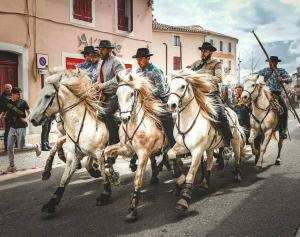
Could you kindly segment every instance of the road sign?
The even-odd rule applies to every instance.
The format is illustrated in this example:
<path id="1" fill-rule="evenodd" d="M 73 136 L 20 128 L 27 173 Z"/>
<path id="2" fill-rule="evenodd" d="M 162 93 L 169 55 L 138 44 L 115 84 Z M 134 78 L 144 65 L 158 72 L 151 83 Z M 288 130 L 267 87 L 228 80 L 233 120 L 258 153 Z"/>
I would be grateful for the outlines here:
<path id="1" fill-rule="evenodd" d="M 48 67 L 48 55 L 44 54 L 37 54 L 37 69 L 47 69 Z"/>

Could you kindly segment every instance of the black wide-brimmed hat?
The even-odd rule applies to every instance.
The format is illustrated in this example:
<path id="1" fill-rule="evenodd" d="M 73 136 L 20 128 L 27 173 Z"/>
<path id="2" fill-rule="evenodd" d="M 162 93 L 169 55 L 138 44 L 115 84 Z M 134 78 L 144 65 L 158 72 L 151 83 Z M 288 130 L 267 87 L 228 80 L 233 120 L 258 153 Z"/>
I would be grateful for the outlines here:
<path id="1" fill-rule="evenodd" d="M 281 60 L 276 56 L 271 56 L 270 59 L 272 62 L 281 62 Z M 266 63 L 268 60 L 267 58 Z"/>
<path id="2" fill-rule="evenodd" d="M 91 51 L 95 51 L 95 48 L 92 46 L 85 46 L 83 52 L 82 50 L 81 54 L 85 54 L 83 55 L 90 53 Z"/>
<path id="3" fill-rule="evenodd" d="M 147 57 L 153 56 L 152 52 L 151 54 L 148 48 L 138 48 L 137 51 L 136 55 L 133 55 L 132 58 L 136 58 Z"/>
<path id="4" fill-rule="evenodd" d="M 106 48 L 113 49 L 116 47 L 113 45 L 112 44 L 109 40 L 101 40 L 98 47 L 95 48 Z"/>
<path id="5" fill-rule="evenodd" d="M 199 50 L 209 50 L 213 52 L 217 50 L 212 44 L 208 42 L 204 42 L 201 47 L 198 47 Z"/>
<path id="6" fill-rule="evenodd" d="M 98 50 L 92 50 L 94 51 L 90 51 L 89 54 L 92 56 L 100 56 L 100 54 Z"/>

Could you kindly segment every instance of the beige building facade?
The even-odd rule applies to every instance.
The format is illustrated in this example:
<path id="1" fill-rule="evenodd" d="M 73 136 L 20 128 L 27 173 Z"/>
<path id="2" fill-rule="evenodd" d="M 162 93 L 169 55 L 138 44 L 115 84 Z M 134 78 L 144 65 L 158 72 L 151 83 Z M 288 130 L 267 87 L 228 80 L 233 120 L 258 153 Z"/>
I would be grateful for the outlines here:
<path id="1" fill-rule="evenodd" d="M 202 56 L 198 48 L 204 41 L 211 42 L 217 49 L 217 51 L 213 53 L 213 57 L 222 61 L 225 75 L 224 84 L 237 84 L 236 51 L 238 40 L 236 38 L 219 33 L 207 30 L 198 25 L 188 26 L 174 26 L 158 23 L 155 19 L 153 22 L 153 41 L 151 45 L 151 48 L 154 54 L 152 61 L 158 65 L 163 70 L 165 74 L 171 74 L 191 64 Z"/>
<path id="2" fill-rule="evenodd" d="M 138 47 L 147 47 L 151 44 L 152 38 L 152 1 L 146 0 L 33 0 L 1 0 L 0 21 L 0 78 L 1 92 L 5 83 L 10 83 L 23 89 L 23 96 L 29 103 L 30 107 L 33 107 L 41 88 L 41 76 L 37 69 L 37 55 L 41 53 L 44 58 L 39 62 L 51 68 L 58 65 L 62 65 L 71 68 L 77 63 L 81 62 L 82 58 L 80 51 L 87 45 L 92 45 L 97 46 L 102 38 L 112 41 L 116 46 L 116 54 L 122 58 L 127 67 L 134 67 L 135 61 L 130 57 L 135 54 Z M 40 129 L 30 127 L 28 132 L 36 132 Z"/>

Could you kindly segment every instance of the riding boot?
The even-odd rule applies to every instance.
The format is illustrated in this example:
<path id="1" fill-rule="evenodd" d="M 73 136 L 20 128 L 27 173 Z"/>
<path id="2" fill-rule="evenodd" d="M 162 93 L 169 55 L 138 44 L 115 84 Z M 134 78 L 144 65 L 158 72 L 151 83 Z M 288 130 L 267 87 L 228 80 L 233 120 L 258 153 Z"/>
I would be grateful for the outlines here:
<path id="1" fill-rule="evenodd" d="M 286 104 L 284 100 L 280 94 L 279 93 L 275 94 L 278 96 L 278 101 L 281 106 L 283 109 L 283 113 L 278 115 L 279 119 L 279 135 L 281 139 L 286 139 L 287 137 L 287 127 L 288 113 Z"/>
<path id="2" fill-rule="evenodd" d="M 174 123 L 171 113 L 165 113 L 160 119 L 162 123 L 162 126 L 166 135 L 167 136 L 170 147 L 172 147 L 174 146 L 176 142 L 173 135 Z"/>
<path id="3" fill-rule="evenodd" d="M 119 143 L 119 127 L 116 121 L 113 116 L 114 115 L 108 114 L 104 114 L 103 117 L 102 117 L 109 132 L 109 144 L 111 145 Z"/>

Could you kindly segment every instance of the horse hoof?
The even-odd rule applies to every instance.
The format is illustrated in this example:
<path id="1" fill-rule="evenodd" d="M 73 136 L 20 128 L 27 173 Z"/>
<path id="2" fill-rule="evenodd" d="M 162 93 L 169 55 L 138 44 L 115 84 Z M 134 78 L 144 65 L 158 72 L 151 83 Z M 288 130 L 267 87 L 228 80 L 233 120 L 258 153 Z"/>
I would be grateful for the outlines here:
<path id="1" fill-rule="evenodd" d="M 100 178 L 101 177 L 101 173 L 100 170 L 92 168 L 89 170 L 87 170 L 90 175 L 95 178 Z"/>
<path id="2" fill-rule="evenodd" d="M 275 165 L 279 166 L 281 162 L 280 160 L 276 160 Z"/>
<path id="3" fill-rule="evenodd" d="M 209 186 L 206 180 L 204 180 L 200 183 L 199 187 L 204 189 L 207 190 L 208 190 Z"/>
<path id="4" fill-rule="evenodd" d="M 235 181 L 242 182 L 242 178 L 241 174 L 237 174 L 236 176 L 235 174 Z"/>
<path id="5" fill-rule="evenodd" d="M 188 204 L 186 200 L 181 198 L 177 203 L 175 207 L 175 209 L 179 211 L 180 212 L 186 212 L 188 209 Z"/>
<path id="6" fill-rule="evenodd" d="M 48 203 L 43 206 L 41 210 L 43 212 L 49 214 L 54 214 L 55 212 L 55 205 L 53 205 L 48 202 Z"/>
<path id="7" fill-rule="evenodd" d="M 156 177 L 152 178 L 151 179 L 150 184 L 153 185 L 159 184 L 159 179 Z"/>
<path id="8" fill-rule="evenodd" d="M 42 180 L 48 180 L 51 176 L 51 172 L 49 171 L 44 171 L 42 174 Z"/>
<path id="9" fill-rule="evenodd" d="M 101 206 L 108 205 L 110 202 L 110 196 L 106 194 L 100 194 L 100 195 L 96 200 L 96 204 L 97 206 Z"/>
<path id="10" fill-rule="evenodd" d="M 129 212 L 125 217 L 125 221 L 131 223 L 129 222 L 133 222 L 137 220 L 137 210 L 135 209 L 133 210 L 129 210 Z"/>

